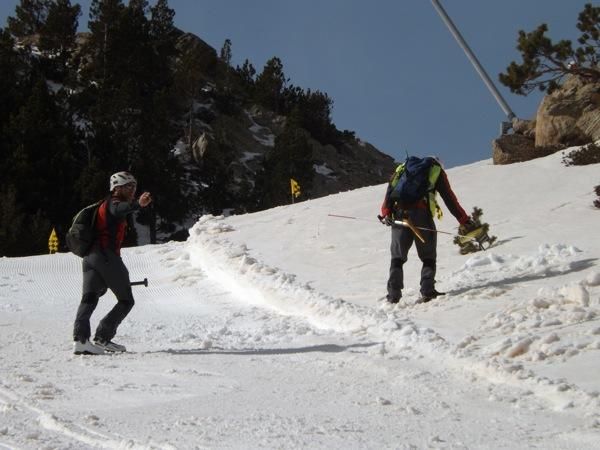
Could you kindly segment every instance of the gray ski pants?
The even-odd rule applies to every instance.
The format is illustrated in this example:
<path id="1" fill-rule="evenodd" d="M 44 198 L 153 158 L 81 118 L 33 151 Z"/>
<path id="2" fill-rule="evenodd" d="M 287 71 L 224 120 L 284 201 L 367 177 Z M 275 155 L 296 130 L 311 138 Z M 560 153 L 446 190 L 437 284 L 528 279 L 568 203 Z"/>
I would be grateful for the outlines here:
<path id="1" fill-rule="evenodd" d="M 96 307 L 100 297 L 110 289 L 117 298 L 117 303 L 107 315 L 100 321 L 94 338 L 109 341 L 115 336 L 118 327 L 134 305 L 134 301 L 130 284 L 129 273 L 121 258 L 110 250 L 100 251 L 95 249 L 88 255 L 84 257 L 82 262 L 83 280 L 82 299 L 77 312 L 74 327 L 74 341 L 84 341 L 90 338 L 91 334 L 90 325 L 90 318 Z"/>
<path id="2" fill-rule="evenodd" d="M 435 291 L 436 258 L 437 232 L 419 230 L 425 240 L 423 244 L 413 233 L 409 228 L 398 225 L 392 225 L 391 252 L 391 262 L 387 287 L 389 300 L 397 300 L 401 298 L 401 292 L 404 286 L 403 279 L 403 266 L 408 258 L 408 252 L 415 241 L 418 256 L 422 262 L 420 289 L 421 294 L 427 294 Z M 435 230 L 435 224 L 428 209 L 411 209 L 394 213 L 396 218 L 408 217 L 413 225 L 428 228 Z"/>

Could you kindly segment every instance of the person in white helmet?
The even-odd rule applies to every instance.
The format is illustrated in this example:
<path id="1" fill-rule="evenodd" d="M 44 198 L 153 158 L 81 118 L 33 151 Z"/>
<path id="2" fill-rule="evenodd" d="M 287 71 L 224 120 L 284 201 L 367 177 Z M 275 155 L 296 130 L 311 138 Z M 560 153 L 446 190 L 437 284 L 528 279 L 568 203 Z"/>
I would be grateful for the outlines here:
<path id="1" fill-rule="evenodd" d="M 84 257 L 82 262 L 83 278 L 82 300 L 77 311 L 74 327 L 74 354 L 101 354 L 105 352 L 125 352 L 125 347 L 112 341 L 120 324 L 134 306 L 134 301 L 130 284 L 129 273 L 120 256 L 120 251 L 126 232 L 128 215 L 149 205 L 152 200 L 150 193 L 144 191 L 136 201 L 137 180 L 128 172 L 117 172 L 110 177 L 110 194 L 102 203 L 98 209 L 96 221 L 96 237 L 90 253 Z M 117 298 L 117 303 L 113 308 L 99 323 L 95 333 L 94 342 L 91 342 L 90 318 L 98 303 L 100 297 L 106 293 L 109 288 Z"/>

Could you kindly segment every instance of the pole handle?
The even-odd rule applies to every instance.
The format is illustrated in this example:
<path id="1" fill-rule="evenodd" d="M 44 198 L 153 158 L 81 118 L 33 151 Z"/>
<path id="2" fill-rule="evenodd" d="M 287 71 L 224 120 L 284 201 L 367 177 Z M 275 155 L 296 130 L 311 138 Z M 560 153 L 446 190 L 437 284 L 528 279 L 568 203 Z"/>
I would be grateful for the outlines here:
<path id="1" fill-rule="evenodd" d="M 148 287 L 148 280 L 149 279 L 145 278 L 141 281 L 135 281 L 130 283 L 131 286 L 142 285 L 146 287 Z"/>

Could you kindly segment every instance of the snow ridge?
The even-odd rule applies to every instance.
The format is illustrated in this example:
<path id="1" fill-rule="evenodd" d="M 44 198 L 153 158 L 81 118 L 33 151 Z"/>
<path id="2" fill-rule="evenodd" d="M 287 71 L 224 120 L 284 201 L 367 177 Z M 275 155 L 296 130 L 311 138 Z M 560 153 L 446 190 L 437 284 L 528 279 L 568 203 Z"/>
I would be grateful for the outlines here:
<path id="1" fill-rule="evenodd" d="M 200 267 L 208 275 L 236 294 L 236 297 L 250 303 L 274 309 L 283 314 L 300 316 L 304 317 L 317 327 L 372 337 L 385 341 L 387 346 L 402 348 L 413 345 L 417 342 L 428 343 L 434 346 L 445 345 L 443 339 L 430 328 L 419 328 L 409 318 L 399 318 L 392 312 L 362 306 L 323 294 L 315 290 L 309 285 L 297 282 L 295 276 L 268 266 L 254 259 L 245 246 L 232 244 L 222 235 L 235 230 L 232 226 L 225 223 L 223 216 L 216 217 L 208 215 L 202 217 L 191 229 L 187 248 L 190 253 L 190 263 Z"/>

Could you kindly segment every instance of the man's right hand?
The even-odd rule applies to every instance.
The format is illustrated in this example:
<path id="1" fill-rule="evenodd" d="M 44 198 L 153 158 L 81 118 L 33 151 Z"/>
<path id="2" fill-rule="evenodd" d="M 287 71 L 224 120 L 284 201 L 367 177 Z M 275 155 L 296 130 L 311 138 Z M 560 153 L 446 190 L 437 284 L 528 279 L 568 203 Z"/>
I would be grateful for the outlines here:
<path id="1" fill-rule="evenodd" d="M 466 222 L 459 226 L 459 233 L 465 235 L 474 230 L 478 227 L 474 220 L 469 216 L 468 220 Z"/>
<path id="2" fill-rule="evenodd" d="M 144 192 L 139 198 L 138 203 L 139 201 L 139 204 L 142 208 L 147 206 L 152 202 L 152 198 L 149 192 Z"/>
<path id="3" fill-rule="evenodd" d="M 382 218 L 382 223 L 386 225 L 387 226 L 391 226 L 394 224 L 394 220 L 391 214 L 389 214 Z"/>

